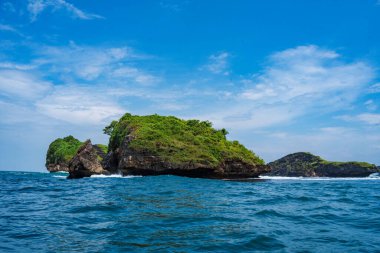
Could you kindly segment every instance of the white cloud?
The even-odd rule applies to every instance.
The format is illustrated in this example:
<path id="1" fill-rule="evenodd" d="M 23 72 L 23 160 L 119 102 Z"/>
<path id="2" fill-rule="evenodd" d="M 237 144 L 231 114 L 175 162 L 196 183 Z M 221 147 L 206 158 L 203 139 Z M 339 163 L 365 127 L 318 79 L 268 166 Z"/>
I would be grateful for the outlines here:
<path id="1" fill-rule="evenodd" d="M 360 122 L 364 123 L 368 125 L 380 125 L 380 114 L 374 113 L 360 113 L 362 114 L 352 115 L 344 115 L 336 117 L 338 119 L 339 119 L 350 122 Z"/>
<path id="2" fill-rule="evenodd" d="M 51 72 L 58 73 L 63 79 L 71 81 L 73 77 L 81 79 L 85 81 L 94 81 L 102 79 L 102 82 L 110 82 L 114 83 L 115 81 L 146 85 L 156 84 L 161 79 L 135 66 L 135 60 L 141 60 L 143 57 L 137 54 L 130 47 L 108 48 L 85 47 L 76 45 L 72 41 L 69 47 L 44 47 L 40 49 L 41 61 L 49 68 Z"/>
<path id="3" fill-rule="evenodd" d="M 4 69 L 21 70 L 29 70 L 34 69 L 38 66 L 31 64 L 21 64 L 10 62 L 0 62 L 0 69 Z"/>
<path id="4" fill-rule="evenodd" d="M 52 86 L 50 82 L 43 81 L 37 76 L 30 73 L 25 72 L 16 70 L 0 70 L 0 94 L 10 97 L 15 97 L 27 99 L 35 99 L 44 95 L 48 91 L 50 90 Z"/>
<path id="5" fill-rule="evenodd" d="M 257 107 L 251 103 L 244 103 L 231 104 L 227 103 L 223 106 L 219 107 L 220 111 L 206 114 L 199 117 L 205 120 L 210 120 L 214 123 L 216 127 L 220 128 L 222 127 L 232 129 L 255 129 L 262 128 L 275 125 L 285 124 L 290 122 L 301 114 L 301 110 L 290 106 L 267 106 Z"/>
<path id="6" fill-rule="evenodd" d="M 95 14 L 85 12 L 79 9 L 72 4 L 64 0 L 29 0 L 27 8 L 30 14 L 30 17 L 32 22 L 36 20 L 40 13 L 47 9 L 52 9 L 50 10 L 55 11 L 61 9 L 62 9 L 68 12 L 74 18 L 84 19 L 86 20 L 103 18 L 102 16 Z"/>
<path id="7" fill-rule="evenodd" d="M 344 134 L 348 133 L 352 131 L 352 129 L 344 127 L 323 127 L 319 129 L 321 133 L 330 134 Z"/>
<path id="8" fill-rule="evenodd" d="M 127 112 L 115 102 L 113 98 L 106 95 L 106 92 L 89 88 L 82 88 L 73 86 L 69 87 L 56 87 L 55 91 L 36 103 L 37 111 L 43 114 L 56 119 L 68 122 L 72 124 L 105 124 L 112 118 L 118 117 Z"/>
<path id="9" fill-rule="evenodd" d="M 369 100 L 367 100 L 364 104 L 368 110 L 373 111 L 377 110 L 378 106 L 377 103 L 376 103 L 371 99 Z"/>
<path id="10" fill-rule="evenodd" d="M 11 32 L 21 36 L 24 36 L 20 31 L 12 26 L 4 24 L 0 24 L 0 31 L 2 31 Z"/>
<path id="11" fill-rule="evenodd" d="M 160 81 L 158 77 L 156 77 L 134 67 L 122 67 L 114 70 L 112 74 L 115 77 L 121 78 L 130 79 L 134 80 L 136 83 L 145 85 L 149 85 L 154 84 Z"/>
<path id="12" fill-rule="evenodd" d="M 369 92 L 372 93 L 380 93 L 380 83 L 377 83 L 373 85 L 369 88 Z"/>
<path id="13" fill-rule="evenodd" d="M 323 49 L 314 45 L 293 48 L 272 54 L 269 58 L 267 65 L 261 73 L 253 75 L 236 82 L 235 86 L 239 84 L 243 87 L 233 96 L 225 97 L 223 102 L 199 117 L 210 118 L 218 125 L 238 129 L 254 129 L 282 125 L 294 122 L 304 116 L 310 114 L 319 114 L 329 112 L 337 112 L 354 104 L 359 96 L 362 95 L 375 78 L 375 70 L 368 64 L 362 61 L 350 62 L 341 61 L 339 54 L 334 51 Z"/>
<path id="14" fill-rule="evenodd" d="M 34 107 L 17 104 L 13 103 L 16 101 L 9 102 L 1 101 L 0 99 L 0 116 L 2 120 L 1 123 L 4 124 L 10 125 L 17 124 L 22 123 L 20 124 L 31 123 L 32 125 L 41 124 L 42 124 L 47 121 L 47 117 L 42 117 L 37 113 L 36 112 Z"/>
<path id="15" fill-rule="evenodd" d="M 208 60 L 209 60 L 209 63 L 201 68 L 202 69 L 204 69 L 214 74 L 216 74 L 229 75 L 228 66 L 229 65 L 228 60 L 230 58 L 230 54 L 226 52 L 220 52 L 222 53 L 215 54 L 210 56 Z"/>
<path id="16" fill-rule="evenodd" d="M 355 119 L 356 119 L 365 123 L 372 125 L 380 125 L 380 114 L 370 113 L 364 113 L 356 116 Z"/>
<path id="17" fill-rule="evenodd" d="M 346 63 L 337 61 L 339 56 L 336 52 L 322 49 L 315 46 L 302 46 L 295 48 L 286 50 L 275 54 L 271 56 L 270 65 L 265 69 L 264 73 L 258 76 L 251 81 L 251 87 L 246 90 L 240 95 L 244 98 L 268 104 L 281 102 L 282 103 L 290 102 L 294 103 L 298 102 L 307 103 L 307 101 L 314 102 L 319 99 L 324 98 L 318 105 L 335 104 L 339 99 L 339 103 L 348 103 L 354 100 L 357 96 L 362 88 L 368 85 L 374 78 L 374 71 L 368 64 L 361 62 Z"/>

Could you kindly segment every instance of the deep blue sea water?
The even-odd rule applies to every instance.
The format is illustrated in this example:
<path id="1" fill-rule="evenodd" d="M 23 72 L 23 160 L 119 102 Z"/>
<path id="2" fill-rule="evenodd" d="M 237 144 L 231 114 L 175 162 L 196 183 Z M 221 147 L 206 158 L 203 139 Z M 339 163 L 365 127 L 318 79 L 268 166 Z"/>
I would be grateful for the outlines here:
<path id="1" fill-rule="evenodd" d="M 275 179 L 247 182 L 184 178 L 172 176 L 142 177 L 109 177 L 66 180 L 64 174 L 58 174 L 18 172 L 0 172 L 0 252 L 267 252 L 380 252 L 380 179 L 368 179 L 343 180 L 333 179 L 314 180 L 298 179 Z"/>

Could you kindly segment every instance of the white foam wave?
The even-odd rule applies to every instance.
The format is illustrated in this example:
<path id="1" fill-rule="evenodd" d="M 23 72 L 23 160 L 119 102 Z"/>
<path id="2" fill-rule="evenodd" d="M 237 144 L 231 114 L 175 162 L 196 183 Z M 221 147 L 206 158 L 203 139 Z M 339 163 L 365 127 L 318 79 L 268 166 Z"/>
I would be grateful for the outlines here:
<path id="1" fill-rule="evenodd" d="M 67 178 L 67 176 L 57 175 L 58 176 L 54 176 L 52 177 L 59 178 Z"/>
<path id="2" fill-rule="evenodd" d="M 347 177 L 343 178 L 331 177 L 292 177 L 272 176 L 259 176 L 260 179 L 279 180 L 300 180 L 317 181 L 321 181 L 326 180 L 331 181 L 335 181 L 355 180 L 380 180 L 380 177 L 378 173 L 374 173 L 367 177 Z"/>
<path id="3" fill-rule="evenodd" d="M 91 175 L 91 178 L 128 178 L 143 177 L 141 176 L 124 176 L 120 174 L 113 174 L 109 175 Z"/>

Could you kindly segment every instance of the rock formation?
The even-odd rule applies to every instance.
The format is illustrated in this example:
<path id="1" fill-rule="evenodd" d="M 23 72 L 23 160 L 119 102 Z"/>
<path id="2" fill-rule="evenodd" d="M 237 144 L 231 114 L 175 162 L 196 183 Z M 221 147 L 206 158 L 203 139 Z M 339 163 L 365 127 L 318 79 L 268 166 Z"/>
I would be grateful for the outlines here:
<path id="1" fill-rule="evenodd" d="M 55 163 L 49 164 L 46 165 L 48 171 L 51 172 L 68 172 L 69 170 L 68 164 L 63 162 L 59 163 Z"/>
<path id="2" fill-rule="evenodd" d="M 150 175 L 174 175 L 190 177 L 204 178 L 227 179 L 252 178 L 258 177 L 261 174 L 269 172 L 270 170 L 269 166 L 261 164 L 248 163 L 239 159 L 226 159 L 224 160 L 216 166 L 211 166 L 207 164 L 199 162 L 187 162 L 177 163 L 163 160 L 159 156 L 150 154 L 149 152 L 137 152 L 129 147 L 133 138 L 127 135 L 122 145 L 115 151 L 111 151 L 106 157 L 103 163 L 104 167 L 109 171 L 114 172 L 118 171 L 125 175 L 141 175 L 145 176 Z"/>
<path id="3" fill-rule="evenodd" d="M 46 156 L 46 161 L 45 166 L 49 172 L 56 172 L 63 171 L 68 172 L 69 168 L 68 166 L 70 161 L 74 156 L 82 144 L 79 140 L 70 135 L 66 137 L 62 138 L 55 139 L 49 146 Z"/>
<path id="4" fill-rule="evenodd" d="M 72 159 L 69 164 L 69 176 L 68 178 L 72 179 L 77 178 L 90 177 L 91 175 L 110 174 L 110 173 L 102 168 L 101 162 L 104 157 L 104 153 L 100 149 L 93 145 L 89 139 L 79 148 L 76 155 Z"/>
<path id="5" fill-rule="evenodd" d="M 53 164 L 52 169 L 59 162 L 65 162 L 70 174 L 68 178 L 77 178 L 86 177 L 97 174 L 121 173 L 125 175 L 163 175 L 168 174 L 182 176 L 206 178 L 225 178 L 233 179 L 258 177 L 260 174 L 269 172 L 269 166 L 265 165 L 264 161 L 237 141 L 228 141 L 225 136 L 229 133 L 224 129 L 217 130 L 213 128 L 211 122 L 195 120 L 184 120 L 171 116 L 150 115 L 146 116 L 131 115 L 127 113 L 118 121 L 114 121 L 104 129 L 104 133 L 110 135 L 109 150 L 103 145 L 94 146 L 89 140 L 83 144 L 72 136 L 55 140 L 49 147 L 46 164 L 49 170 L 49 164 Z"/>
<path id="6" fill-rule="evenodd" d="M 266 175 L 275 176 L 305 177 L 366 177 L 373 173 L 379 172 L 379 168 L 374 165 L 363 162 L 332 162 L 324 160 L 318 156 L 317 156 L 304 152 L 291 154 L 268 164 L 272 171 Z"/>

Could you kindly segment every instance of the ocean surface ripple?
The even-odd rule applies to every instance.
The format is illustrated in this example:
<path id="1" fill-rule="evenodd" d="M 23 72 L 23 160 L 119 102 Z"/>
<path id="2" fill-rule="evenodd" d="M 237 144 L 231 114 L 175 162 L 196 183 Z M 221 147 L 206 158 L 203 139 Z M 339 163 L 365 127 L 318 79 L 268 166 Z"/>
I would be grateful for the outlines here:
<path id="1" fill-rule="evenodd" d="M 0 252 L 267 252 L 380 252 L 380 180 L 376 179 L 341 180 L 329 179 L 319 180 L 287 179 L 277 180 L 273 178 L 244 182 L 187 178 L 171 176 L 141 177 L 99 177 L 74 180 L 67 180 L 64 174 L 56 173 L 0 172 Z"/>

